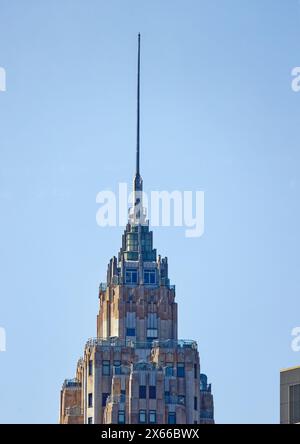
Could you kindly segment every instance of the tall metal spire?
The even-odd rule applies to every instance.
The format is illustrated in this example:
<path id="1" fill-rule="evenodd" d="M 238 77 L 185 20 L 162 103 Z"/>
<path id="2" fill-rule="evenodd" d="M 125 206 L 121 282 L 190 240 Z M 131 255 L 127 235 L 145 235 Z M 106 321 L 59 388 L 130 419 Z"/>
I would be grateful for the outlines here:
<path id="1" fill-rule="evenodd" d="M 140 32 L 138 35 L 138 54 L 137 75 L 137 131 L 136 150 L 136 176 L 139 176 L 140 172 Z"/>
<path id="2" fill-rule="evenodd" d="M 143 182 L 142 178 L 140 174 L 140 34 L 138 34 L 138 52 L 137 75 L 137 129 L 136 152 L 136 168 L 133 185 L 134 197 L 134 203 L 133 208 L 134 212 L 133 221 L 140 223 L 144 220 L 144 215 L 142 203 L 142 198 Z"/>
<path id="3" fill-rule="evenodd" d="M 141 192 L 143 187 L 142 183 L 142 179 L 140 173 L 140 34 L 138 34 L 138 52 L 137 75 L 137 129 L 136 152 L 136 168 L 134 180 L 134 192 Z"/>

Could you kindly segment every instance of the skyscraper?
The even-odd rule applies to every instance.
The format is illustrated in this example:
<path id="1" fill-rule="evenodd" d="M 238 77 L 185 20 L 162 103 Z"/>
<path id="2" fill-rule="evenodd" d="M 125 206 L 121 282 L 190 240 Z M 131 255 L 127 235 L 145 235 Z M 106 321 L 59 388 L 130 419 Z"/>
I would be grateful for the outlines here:
<path id="1" fill-rule="evenodd" d="M 280 375 L 280 424 L 300 424 L 300 366 L 296 366 L 294 367 L 281 370 Z"/>
<path id="2" fill-rule="evenodd" d="M 60 423 L 137 424 L 188 424 L 213 423 L 213 397 L 205 375 L 201 375 L 200 385 L 200 364 L 197 343 L 192 340 L 178 340 L 177 325 L 177 304 L 175 300 L 175 286 L 171 285 L 168 273 L 168 260 L 159 256 L 153 246 L 153 236 L 143 206 L 142 195 L 143 183 L 140 171 L 140 34 L 138 40 L 137 101 L 137 126 L 136 169 L 133 184 L 134 198 L 127 225 L 122 238 L 122 245 L 117 258 L 113 256 L 108 265 L 106 282 L 99 285 L 99 312 L 97 318 L 97 337 L 87 341 L 82 358 L 78 361 L 75 378 L 64 382 L 61 392 L 60 411 Z"/>

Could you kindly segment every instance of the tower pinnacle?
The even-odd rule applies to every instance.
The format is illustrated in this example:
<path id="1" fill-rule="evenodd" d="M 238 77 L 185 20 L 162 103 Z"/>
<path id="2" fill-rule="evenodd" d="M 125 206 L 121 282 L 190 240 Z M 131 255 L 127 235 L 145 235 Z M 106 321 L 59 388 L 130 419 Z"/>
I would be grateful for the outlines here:
<path id="1" fill-rule="evenodd" d="M 141 38 L 139 32 L 138 37 L 138 50 L 137 73 L 137 132 L 136 137 L 137 135 L 136 144 L 136 168 L 133 185 L 134 199 L 134 204 L 133 213 L 134 221 L 139 223 L 142 222 L 143 215 L 142 198 L 143 183 L 142 178 L 140 174 L 140 42 Z"/>
<path id="2" fill-rule="evenodd" d="M 138 55 L 137 76 L 137 132 L 136 151 L 136 175 L 140 175 L 140 32 L 138 35 Z"/>

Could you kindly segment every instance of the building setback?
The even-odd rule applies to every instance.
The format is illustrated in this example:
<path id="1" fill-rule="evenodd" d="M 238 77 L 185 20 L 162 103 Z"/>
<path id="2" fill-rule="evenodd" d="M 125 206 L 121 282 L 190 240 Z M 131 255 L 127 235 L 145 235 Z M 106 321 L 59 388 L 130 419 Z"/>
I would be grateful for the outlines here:
<path id="1" fill-rule="evenodd" d="M 127 225 L 122 238 L 122 245 L 117 258 L 113 256 L 108 265 L 106 283 L 99 285 L 99 312 L 97 318 L 97 337 L 87 341 L 83 357 L 78 362 L 74 379 L 64 381 L 61 392 L 60 407 L 60 423 L 67 424 L 85 423 L 106 424 L 189 424 L 214 423 L 214 408 L 211 386 L 207 384 L 207 376 L 200 373 L 200 363 L 197 344 L 194 340 L 178 340 L 177 305 L 175 298 L 175 286 L 171 285 L 168 273 L 168 260 L 159 256 L 153 246 L 153 234 L 149 229 L 149 222 L 146 218 L 142 200 L 143 181 L 140 172 L 140 35 L 138 41 L 137 127 L 136 170 L 133 184 L 134 198 Z"/>

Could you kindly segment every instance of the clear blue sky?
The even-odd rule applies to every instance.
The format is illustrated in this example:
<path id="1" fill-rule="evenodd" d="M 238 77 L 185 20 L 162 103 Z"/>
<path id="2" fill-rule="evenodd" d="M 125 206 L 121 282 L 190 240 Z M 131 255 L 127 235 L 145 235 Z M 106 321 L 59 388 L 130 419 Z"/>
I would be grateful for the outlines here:
<path id="1" fill-rule="evenodd" d="M 0 325 L 7 331 L 7 351 L 0 354 L 0 422 L 58 422 L 60 386 L 65 377 L 73 377 L 77 359 L 81 356 L 86 339 L 95 335 L 98 304 L 98 284 L 105 279 L 107 262 L 121 245 L 121 228 L 100 229 L 96 224 L 96 193 L 107 188 L 116 189 L 119 181 L 132 181 L 135 143 L 136 45 L 137 33 L 142 33 L 142 173 L 146 190 L 203 190 L 205 194 L 205 235 L 197 239 L 187 239 L 180 228 L 157 228 L 154 233 L 155 245 L 160 253 L 169 257 L 170 278 L 176 284 L 181 338 L 195 338 L 199 343 L 202 371 L 207 373 L 213 385 L 216 422 L 279 422 L 279 368 L 300 364 L 300 353 L 291 352 L 291 328 L 300 325 L 300 275 L 299 271 L 300 227 L 299 195 L 300 95 L 291 90 L 291 68 L 300 65 L 300 3 L 296 0 L 153 0 L 149 1 L 81 0 L 0 0 L 0 65 L 7 71 L 7 91 L 0 94 L 0 226 L 1 240 L 0 263 Z"/>

